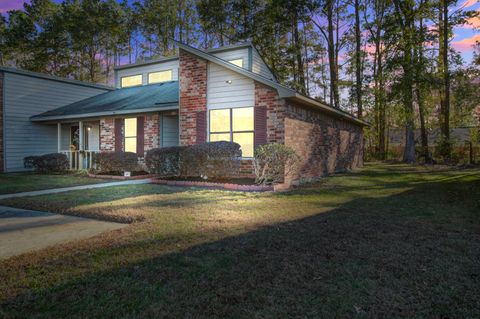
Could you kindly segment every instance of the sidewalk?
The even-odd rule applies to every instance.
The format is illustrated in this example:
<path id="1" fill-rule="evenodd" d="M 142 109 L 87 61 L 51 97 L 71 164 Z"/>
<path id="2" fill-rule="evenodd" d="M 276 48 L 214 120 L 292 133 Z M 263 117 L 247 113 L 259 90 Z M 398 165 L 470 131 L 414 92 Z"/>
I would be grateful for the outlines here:
<path id="1" fill-rule="evenodd" d="M 127 226 L 126 224 L 122 224 L 72 216 L 61 215 L 38 211 L 29 210 L 0 206 L 0 259 L 6 258 L 23 253 L 44 248 L 56 244 L 65 243 L 70 241 L 89 238 L 104 232 L 119 229 Z"/>
<path id="2" fill-rule="evenodd" d="M 142 184 L 146 184 L 150 183 L 152 179 L 142 179 L 140 180 L 131 180 L 115 182 L 111 182 L 96 184 L 76 186 L 70 187 L 41 190 L 35 191 L 6 194 L 0 195 L 0 200 L 23 197 L 44 195 L 53 194 L 71 191 L 80 190 L 99 188 L 128 185 Z"/>

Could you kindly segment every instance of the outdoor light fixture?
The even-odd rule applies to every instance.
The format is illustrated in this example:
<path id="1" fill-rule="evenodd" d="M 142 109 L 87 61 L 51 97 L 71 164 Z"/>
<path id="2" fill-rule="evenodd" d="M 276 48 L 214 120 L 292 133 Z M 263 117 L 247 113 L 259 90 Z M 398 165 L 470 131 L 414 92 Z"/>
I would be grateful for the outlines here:
<path id="1" fill-rule="evenodd" d="M 227 80 L 226 83 L 228 84 L 232 84 L 232 81 L 231 80 Z"/>

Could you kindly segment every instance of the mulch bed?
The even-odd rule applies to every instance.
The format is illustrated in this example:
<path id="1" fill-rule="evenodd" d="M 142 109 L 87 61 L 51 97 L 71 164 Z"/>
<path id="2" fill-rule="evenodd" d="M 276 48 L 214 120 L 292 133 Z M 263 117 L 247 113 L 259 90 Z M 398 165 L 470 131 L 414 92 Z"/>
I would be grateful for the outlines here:
<path id="1" fill-rule="evenodd" d="M 151 183 L 157 184 L 173 186 L 188 186 L 203 187 L 220 189 L 241 191 L 256 192 L 274 191 L 274 186 L 270 185 L 259 185 L 253 184 L 254 180 L 245 178 L 239 178 L 223 179 L 211 180 L 207 181 L 197 178 L 186 179 L 182 178 L 182 179 L 177 178 L 175 179 L 154 179 Z"/>
<path id="2" fill-rule="evenodd" d="M 149 174 L 146 172 L 134 172 L 130 173 L 133 175 L 129 176 L 130 177 L 123 176 L 123 172 L 106 172 L 108 173 L 96 174 L 88 173 L 88 176 L 94 178 L 103 179 L 124 180 L 136 180 L 140 179 L 153 178 L 158 176 L 154 174 Z"/>

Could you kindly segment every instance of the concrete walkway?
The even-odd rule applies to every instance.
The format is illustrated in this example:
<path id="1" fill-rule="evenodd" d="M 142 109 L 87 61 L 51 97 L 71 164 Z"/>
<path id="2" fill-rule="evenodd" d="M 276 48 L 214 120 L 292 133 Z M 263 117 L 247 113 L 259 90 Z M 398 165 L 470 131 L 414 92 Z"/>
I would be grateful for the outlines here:
<path id="1" fill-rule="evenodd" d="M 147 184 L 151 182 L 151 179 L 142 179 L 138 180 L 130 180 L 115 182 L 111 182 L 96 184 L 85 185 L 69 187 L 61 188 L 48 189 L 35 191 L 6 194 L 0 195 L 0 200 L 14 198 L 31 196 L 35 196 L 52 194 L 65 192 L 77 190 L 83 190 L 88 189 L 101 188 L 115 186 L 129 185 L 140 184 Z"/>
<path id="2" fill-rule="evenodd" d="M 47 247 L 54 244 L 63 243 L 74 240 L 89 238 L 103 232 L 118 229 L 128 225 L 78 217 L 61 215 L 44 212 L 34 211 L 0 206 L 0 259 Z"/>

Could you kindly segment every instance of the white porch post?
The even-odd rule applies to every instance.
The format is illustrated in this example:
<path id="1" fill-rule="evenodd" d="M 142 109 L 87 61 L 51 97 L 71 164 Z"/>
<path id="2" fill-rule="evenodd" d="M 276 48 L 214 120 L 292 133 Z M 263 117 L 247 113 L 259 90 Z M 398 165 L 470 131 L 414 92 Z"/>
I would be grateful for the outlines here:
<path id="1" fill-rule="evenodd" d="M 79 121 L 79 163 L 79 169 L 83 169 L 84 155 L 84 132 L 83 121 Z"/>
<path id="2" fill-rule="evenodd" d="M 61 149 L 61 123 L 57 123 L 57 152 L 60 153 Z"/>

